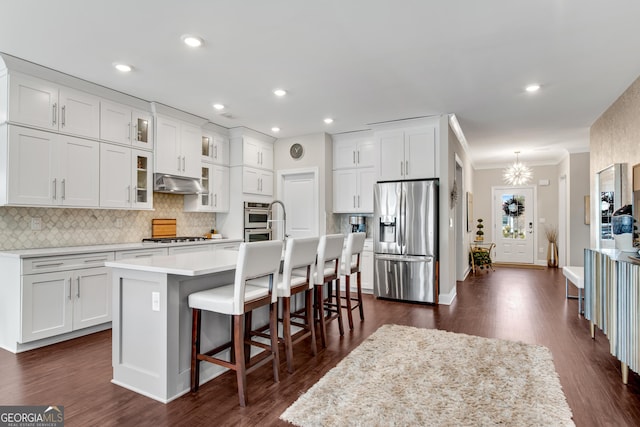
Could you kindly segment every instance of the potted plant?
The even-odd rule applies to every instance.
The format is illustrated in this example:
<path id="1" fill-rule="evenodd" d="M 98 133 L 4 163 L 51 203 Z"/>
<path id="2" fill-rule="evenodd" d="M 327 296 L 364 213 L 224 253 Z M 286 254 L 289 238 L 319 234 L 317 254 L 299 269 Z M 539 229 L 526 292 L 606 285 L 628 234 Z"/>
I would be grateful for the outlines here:
<path id="1" fill-rule="evenodd" d="M 478 241 L 483 241 L 484 239 L 483 235 L 484 235 L 483 227 L 484 228 L 482 217 L 476 220 L 478 222 L 476 228 L 477 226 L 476 236 L 475 240 Z"/>
<path id="2" fill-rule="evenodd" d="M 553 225 L 545 227 L 545 235 L 548 241 L 547 259 L 547 263 L 548 267 L 557 268 L 558 266 L 558 249 L 557 245 L 558 233 L 556 226 Z"/>

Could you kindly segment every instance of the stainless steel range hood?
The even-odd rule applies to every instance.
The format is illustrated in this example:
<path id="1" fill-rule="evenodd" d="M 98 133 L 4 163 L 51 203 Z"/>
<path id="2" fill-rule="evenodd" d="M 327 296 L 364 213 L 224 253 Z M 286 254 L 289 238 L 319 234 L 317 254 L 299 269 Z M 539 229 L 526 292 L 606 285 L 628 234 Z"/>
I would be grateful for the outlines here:
<path id="1" fill-rule="evenodd" d="M 203 194 L 204 190 L 199 180 L 195 178 L 186 177 L 156 173 L 154 176 L 154 192 L 178 194 Z"/>

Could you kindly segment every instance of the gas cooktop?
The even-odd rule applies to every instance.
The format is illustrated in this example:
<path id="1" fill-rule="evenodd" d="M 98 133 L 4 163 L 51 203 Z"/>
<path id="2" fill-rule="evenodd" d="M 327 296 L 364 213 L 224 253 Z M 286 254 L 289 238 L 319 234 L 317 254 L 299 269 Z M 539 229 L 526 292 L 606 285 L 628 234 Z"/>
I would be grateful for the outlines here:
<path id="1" fill-rule="evenodd" d="M 141 241 L 144 243 L 171 243 L 188 242 L 205 241 L 206 239 L 205 237 L 199 236 L 194 237 L 190 236 L 184 237 L 179 236 L 175 237 L 151 238 L 145 238 Z"/>

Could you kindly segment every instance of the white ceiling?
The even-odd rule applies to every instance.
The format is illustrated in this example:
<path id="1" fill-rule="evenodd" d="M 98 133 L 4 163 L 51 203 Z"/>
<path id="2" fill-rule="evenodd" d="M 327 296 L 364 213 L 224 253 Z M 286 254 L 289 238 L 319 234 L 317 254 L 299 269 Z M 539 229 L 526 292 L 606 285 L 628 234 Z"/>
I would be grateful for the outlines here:
<path id="1" fill-rule="evenodd" d="M 640 2 L 629 0 L 348 0 L 253 0 L 231 1 L 209 0 L 3 0 L 0 9 L 0 51 L 151 101 L 157 101 L 206 118 L 225 127 L 245 126 L 280 138 L 319 132 L 334 133 L 365 129 L 369 123 L 455 112 L 467 139 L 475 167 L 500 167 L 514 160 L 514 151 L 521 150 L 520 159 L 531 164 L 556 164 L 566 152 L 587 151 L 589 127 L 640 74 Z M 188 32 L 203 37 L 206 45 L 198 49 L 186 48 L 180 37 Z M 124 76 L 111 66 L 116 60 L 134 65 L 134 72 Z M 525 93 L 524 86 L 535 81 L 543 86 L 537 94 Z M 212 109 L 214 101 L 227 105 L 226 117 Z M 276 98 L 271 90 L 280 87 L 289 91 L 288 97 Z M 329 126 L 322 122 L 328 115 L 336 120 Z M 271 131 L 273 125 L 282 128 L 278 135 Z"/>

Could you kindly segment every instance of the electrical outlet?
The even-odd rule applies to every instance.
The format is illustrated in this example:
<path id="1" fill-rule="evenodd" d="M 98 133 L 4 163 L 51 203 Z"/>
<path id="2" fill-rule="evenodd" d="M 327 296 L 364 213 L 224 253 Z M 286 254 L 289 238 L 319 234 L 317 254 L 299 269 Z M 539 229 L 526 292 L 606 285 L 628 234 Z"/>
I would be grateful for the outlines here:
<path id="1" fill-rule="evenodd" d="M 42 228 L 42 223 L 41 218 L 37 217 L 32 217 L 31 220 L 31 230 L 36 231 L 40 231 Z"/>
<path id="2" fill-rule="evenodd" d="M 152 292 L 152 310 L 155 311 L 160 311 L 160 296 L 159 292 Z"/>

